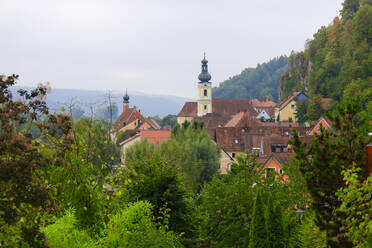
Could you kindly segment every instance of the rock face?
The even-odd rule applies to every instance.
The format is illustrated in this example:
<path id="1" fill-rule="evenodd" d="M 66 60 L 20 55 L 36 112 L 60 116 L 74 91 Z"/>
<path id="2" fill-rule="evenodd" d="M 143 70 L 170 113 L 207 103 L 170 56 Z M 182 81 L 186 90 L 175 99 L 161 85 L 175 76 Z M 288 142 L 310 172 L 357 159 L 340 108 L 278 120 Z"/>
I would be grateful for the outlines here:
<path id="1" fill-rule="evenodd" d="M 292 54 L 289 60 L 290 66 L 285 74 L 281 75 L 279 87 L 279 99 L 282 99 L 289 95 L 293 91 L 307 91 L 308 87 L 309 77 L 313 69 L 311 61 L 305 56 L 303 52 Z"/>

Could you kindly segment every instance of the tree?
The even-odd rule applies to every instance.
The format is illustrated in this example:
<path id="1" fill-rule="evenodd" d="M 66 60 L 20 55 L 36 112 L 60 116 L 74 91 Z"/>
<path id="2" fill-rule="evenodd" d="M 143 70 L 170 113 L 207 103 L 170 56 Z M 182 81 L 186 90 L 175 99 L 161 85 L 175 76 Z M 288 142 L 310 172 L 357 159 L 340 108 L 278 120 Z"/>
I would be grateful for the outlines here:
<path id="1" fill-rule="evenodd" d="M 295 114 L 297 122 L 301 123 L 299 124 L 304 124 L 309 119 L 307 115 L 308 101 L 306 100 L 296 101 L 296 112 Z"/>
<path id="2" fill-rule="evenodd" d="M 219 166 L 219 159 L 220 153 L 219 148 L 211 139 L 204 129 L 204 124 L 196 121 L 191 123 L 185 122 L 181 128 L 177 124 L 172 131 L 172 139 L 162 144 L 161 150 L 162 154 L 168 158 L 173 163 L 179 167 L 185 175 L 186 185 L 195 192 L 198 192 L 203 184 L 210 181 L 213 175 L 217 173 Z"/>
<path id="3" fill-rule="evenodd" d="M 111 216 L 109 221 L 103 230 L 100 236 L 92 237 L 84 230 L 76 228 L 77 221 L 73 210 L 67 210 L 65 215 L 52 224 L 42 229 L 46 235 L 48 240 L 48 244 L 52 247 L 84 247 L 88 248 L 111 247 L 163 247 L 182 247 L 178 237 L 172 232 L 167 231 L 165 227 L 157 225 L 151 212 L 152 206 L 146 202 L 136 202 L 127 206 Z"/>
<path id="4" fill-rule="evenodd" d="M 67 135 L 70 131 L 72 127 L 72 122 L 70 117 L 64 114 L 55 115 L 49 115 L 45 100 L 45 96 L 48 89 L 41 84 L 35 89 L 29 92 L 21 89 L 18 92 L 22 99 L 13 99 L 13 96 L 9 88 L 16 83 L 18 76 L 14 75 L 7 77 L 0 75 L 0 123 L 1 123 L 0 134 L 0 216 L 6 224 L 16 229 L 21 230 L 21 237 L 24 242 L 34 247 L 42 246 L 43 242 L 42 234 L 39 231 L 38 225 L 43 211 L 52 207 L 53 203 L 51 202 L 45 182 L 39 179 L 36 172 L 41 168 L 45 167 L 48 162 L 47 159 L 41 151 L 44 145 L 46 136 L 53 138 L 61 137 L 60 142 L 56 149 L 62 153 L 64 147 L 68 148 L 72 141 L 71 137 Z M 44 117 L 44 121 L 39 120 Z"/>
<path id="5" fill-rule="evenodd" d="M 308 103 L 307 114 L 308 119 L 313 120 L 317 120 L 323 115 L 324 111 L 322 108 L 322 96 L 320 95 L 315 95 L 312 99 L 312 101 L 309 105 Z"/>
<path id="6" fill-rule="evenodd" d="M 170 114 L 166 116 L 161 119 L 160 124 L 162 127 L 167 126 L 174 127 L 174 126 L 177 122 L 177 116 L 175 115 L 170 115 Z"/>
<path id="7" fill-rule="evenodd" d="M 315 137 L 312 142 L 309 150 L 305 150 L 305 144 L 301 142 L 295 131 L 294 134 L 293 147 L 295 154 L 295 160 L 304 176 L 306 181 L 307 187 L 312 197 L 312 208 L 314 209 L 316 217 L 316 222 L 320 229 L 326 231 L 327 245 L 331 247 L 351 247 L 351 241 L 345 236 L 345 232 L 341 229 L 342 225 L 342 221 L 345 217 L 344 213 L 334 211 L 341 206 L 341 201 L 336 197 L 336 192 L 345 185 L 342 175 L 342 170 L 355 167 L 363 169 L 365 164 L 365 146 L 368 142 L 367 134 L 368 130 L 366 120 L 361 113 L 361 106 L 357 97 L 352 100 L 347 100 L 341 105 L 339 105 L 335 114 L 327 113 L 327 117 L 331 120 L 334 130 L 331 134 L 328 130 L 321 129 L 321 133 Z"/>
<path id="8" fill-rule="evenodd" d="M 372 205 L 372 176 L 370 176 L 366 179 L 361 179 L 359 175 L 359 170 L 354 168 L 349 170 L 343 171 L 344 179 L 346 186 L 340 189 L 337 193 L 338 198 L 342 203 L 338 211 L 342 212 L 346 217 L 343 221 L 343 227 L 346 231 L 346 235 L 351 239 L 356 248 L 369 247 L 372 243 L 372 211 L 371 213 Z"/>
<path id="9" fill-rule="evenodd" d="M 80 151 L 80 155 L 89 162 L 96 166 L 102 171 L 109 169 L 114 165 L 120 164 L 120 148 L 116 144 L 112 142 L 111 137 L 107 135 L 110 130 L 110 126 L 107 122 L 100 120 L 93 120 L 87 117 L 83 117 L 78 121 L 74 125 L 73 135 L 75 142 L 80 144 L 76 147 L 84 150 Z"/>
<path id="10" fill-rule="evenodd" d="M 256 198 L 254 202 L 252 217 L 250 230 L 249 237 L 250 235 L 249 246 L 251 248 L 266 248 L 270 245 L 267 238 L 268 237 L 268 233 L 265 225 L 266 221 L 265 219 L 264 206 L 261 197 L 262 197 L 260 191 L 257 192 Z M 272 241 L 274 240 L 269 240 Z"/>
<path id="11" fill-rule="evenodd" d="M 162 156 L 158 148 L 150 144 L 145 140 L 130 147 L 127 151 L 125 159 L 125 166 L 119 186 L 122 193 L 121 199 L 125 202 L 133 202 L 141 200 L 150 202 L 153 206 L 153 212 L 157 221 L 161 223 L 164 219 L 164 215 L 169 215 L 169 224 L 169 228 L 177 233 L 186 233 L 186 236 L 190 236 L 193 226 L 193 222 L 190 216 L 193 207 L 190 199 L 190 195 L 183 183 L 179 168 L 174 164 Z"/>
<path id="12" fill-rule="evenodd" d="M 342 5 L 343 5 L 343 9 L 340 12 L 343 19 L 345 20 L 353 17 L 353 16 L 358 10 L 361 5 L 360 0 L 345 0 Z"/>
<path id="13" fill-rule="evenodd" d="M 282 215 L 282 211 L 279 205 L 274 203 L 272 196 L 270 200 L 270 197 L 269 200 L 267 210 L 266 224 L 267 230 L 267 247 L 276 248 L 284 248 L 285 246 L 285 236 L 283 228 L 284 228 L 283 223 Z"/>

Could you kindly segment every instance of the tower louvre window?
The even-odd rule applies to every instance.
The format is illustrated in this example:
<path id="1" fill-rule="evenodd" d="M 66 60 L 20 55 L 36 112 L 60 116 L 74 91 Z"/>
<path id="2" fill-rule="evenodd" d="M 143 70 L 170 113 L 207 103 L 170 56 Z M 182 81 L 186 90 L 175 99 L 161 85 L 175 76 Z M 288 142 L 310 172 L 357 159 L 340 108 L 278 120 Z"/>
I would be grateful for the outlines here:
<path id="1" fill-rule="evenodd" d="M 204 110 L 207 110 L 207 105 L 204 105 Z"/>
<path id="2" fill-rule="evenodd" d="M 204 89 L 204 96 L 207 96 L 207 91 L 208 90 Z"/>

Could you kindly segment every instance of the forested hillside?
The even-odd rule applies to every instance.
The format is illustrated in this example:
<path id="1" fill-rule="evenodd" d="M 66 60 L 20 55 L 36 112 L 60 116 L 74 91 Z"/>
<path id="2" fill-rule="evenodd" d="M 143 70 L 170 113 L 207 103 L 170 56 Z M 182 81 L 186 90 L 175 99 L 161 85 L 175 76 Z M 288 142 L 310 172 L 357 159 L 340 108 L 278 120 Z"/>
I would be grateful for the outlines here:
<path id="1" fill-rule="evenodd" d="M 281 77 L 279 98 L 284 98 L 293 92 L 302 90 L 307 91 L 310 95 L 319 94 L 325 97 L 330 97 L 338 101 L 346 97 L 360 93 L 364 95 L 368 95 L 368 89 L 372 89 L 372 1 L 368 0 L 346 0 L 340 13 L 340 17 L 335 17 L 332 23 L 327 27 L 323 26 L 314 35 L 313 39 L 307 42 L 305 51 L 290 55 L 288 71 Z"/>
<path id="2" fill-rule="evenodd" d="M 245 98 L 249 99 L 256 98 L 268 98 L 276 101 L 278 98 L 278 90 L 280 75 L 286 71 L 288 64 L 288 56 L 281 56 L 262 64 L 258 64 L 256 68 L 247 68 L 242 71 L 242 73 L 226 80 L 217 87 L 213 87 L 213 96 L 216 98 Z"/>

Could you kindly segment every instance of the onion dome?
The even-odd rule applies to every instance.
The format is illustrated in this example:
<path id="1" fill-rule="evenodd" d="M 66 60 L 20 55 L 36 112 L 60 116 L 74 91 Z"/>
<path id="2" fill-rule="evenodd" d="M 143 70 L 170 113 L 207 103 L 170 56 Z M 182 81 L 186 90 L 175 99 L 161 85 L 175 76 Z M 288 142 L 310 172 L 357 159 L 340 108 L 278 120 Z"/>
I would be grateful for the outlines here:
<path id="1" fill-rule="evenodd" d="M 128 104 L 129 102 L 129 94 L 128 96 L 127 91 L 126 89 L 126 93 L 123 98 L 123 103 Z"/>
<path id="2" fill-rule="evenodd" d="M 198 77 L 198 79 L 199 79 L 201 83 L 207 82 L 211 79 L 211 75 L 208 72 L 208 61 L 205 57 L 205 53 L 204 52 L 204 57 L 202 61 L 201 60 L 202 66 L 202 70 Z"/>

